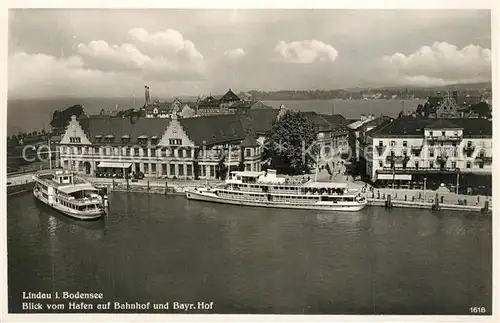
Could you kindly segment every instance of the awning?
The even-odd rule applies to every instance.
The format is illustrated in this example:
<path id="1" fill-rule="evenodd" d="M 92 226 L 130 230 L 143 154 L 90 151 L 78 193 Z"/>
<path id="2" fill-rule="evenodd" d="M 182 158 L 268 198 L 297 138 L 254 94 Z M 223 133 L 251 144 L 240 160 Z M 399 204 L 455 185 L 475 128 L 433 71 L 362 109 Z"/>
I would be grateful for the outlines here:
<path id="1" fill-rule="evenodd" d="M 109 162 L 102 162 L 96 167 L 101 168 L 127 168 L 131 166 L 132 164 L 133 163 Z"/>
<path id="2" fill-rule="evenodd" d="M 391 174 L 377 174 L 377 179 L 380 180 L 394 180 L 392 179 L 399 180 L 410 180 L 412 179 L 412 175 L 410 174 L 397 174 L 394 176 Z"/>
<path id="3" fill-rule="evenodd" d="M 58 187 L 57 189 L 62 192 L 68 194 L 73 193 L 79 191 L 96 191 L 98 190 L 91 185 L 91 184 L 86 183 L 84 184 L 79 184 L 67 186 Z"/>

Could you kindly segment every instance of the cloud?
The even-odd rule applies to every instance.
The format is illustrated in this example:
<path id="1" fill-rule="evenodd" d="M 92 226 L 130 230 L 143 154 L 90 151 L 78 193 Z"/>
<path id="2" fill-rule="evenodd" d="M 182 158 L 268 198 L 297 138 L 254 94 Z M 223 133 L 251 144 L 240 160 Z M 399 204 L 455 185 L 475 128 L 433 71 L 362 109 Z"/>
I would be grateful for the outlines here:
<path id="1" fill-rule="evenodd" d="M 127 33 L 131 37 L 134 43 L 140 50 L 149 55 L 156 57 L 163 57 L 179 63 L 200 64 L 203 60 L 203 56 L 196 48 L 193 42 L 185 39 L 181 33 L 172 29 L 150 34 L 145 29 L 139 28 L 133 28 Z"/>
<path id="2" fill-rule="evenodd" d="M 145 29 L 135 28 L 128 31 L 133 44 L 127 43 L 120 45 L 110 45 L 104 40 L 92 41 L 88 44 L 78 44 L 77 53 L 82 57 L 85 67 L 102 71 L 125 72 L 131 72 L 140 73 L 144 79 L 171 80 L 191 80 L 203 78 L 204 66 L 203 56 L 197 50 L 194 44 L 190 40 L 185 40 L 179 32 L 170 29 L 166 31 L 150 34 Z"/>
<path id="3" fill-rule="evenodd" d="M 248 54 L 241 48 L 239 48 L 230 50 L 224 52 L 224 56 L 228 57 L 230 59 L 236 59 L 244 56 Z"/>
<path id="4" fill-rule="evenodd" d="M 141 97 L 145 81 L 143 74 L 133 73 L 126 71 L 105 71 L 89 68 L 81 57 L 75 55 L 67 58 L 58 58 L 44 54 L 28 54 L 24 52 L 17 52 L 9 56 L 8 91 L 9 97 L 36 98 L 49 96 L 54 97 L 64 96 L 69 97 L 79 97 L 88 95 L 102 97 L 111 97 L 136 96 Z M 160 96 L 186 94 L 198 94 L 198 90 L 194 90 L 190 93 L 185 89 L 195 89 L 201 83 L 191 81 L 173 82 L 159 81 L 160 76 L 146 83 L 151 86 L 154 96 Z M 147 70 L 149 62 L 142 67 Z"/>
<path id="5" fill-rule="evenodd" d="M 146 63 L 150 63 L 152 60 L 150 57 L 143 54 L 133 45 L 129 44 L 124 44 L 120 46 L 109 46 L 104 40 L 100 40 L 96 41 L 91 41 L 88 45 L 82 44 L 78 44 L 77 52 L 84 60 L 87 66 L 104 71 L 121 71 L 140 70 Z"/>
<path id="6" fill-rule="evenodd" d="M 334 62 L 338 56 L 338 51 L 331 45 L 315 40 L 305 40 L 301 41 L 296 41 L 288 43 L 283 41 L 279 41 L 274 50 L 279 56 L 281 60 L 291 63 L 302 63 L 325 62 Z"/>
<path id="7" fill-rule="evenodd" d="M 413 83 L 421 82 L 426 85 L 452 83 L 481 82 L 491 80 L 491 51 L 490 49 L 471 44 L 460 49 L 456 46 L 445 42 L 436 42 L 431 46 L 422 46 L 414 52 L 408 55 L 398 52 L 391 55 L 382 57 L 381 61 L 381 65 L 395 77 L 399 77 L 406 81 Z"/>

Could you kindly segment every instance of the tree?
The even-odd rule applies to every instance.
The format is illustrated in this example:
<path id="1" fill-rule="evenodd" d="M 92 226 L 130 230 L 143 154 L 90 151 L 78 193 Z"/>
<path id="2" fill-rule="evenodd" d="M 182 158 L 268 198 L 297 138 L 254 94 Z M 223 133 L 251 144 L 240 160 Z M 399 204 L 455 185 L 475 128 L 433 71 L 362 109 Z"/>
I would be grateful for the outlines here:
<path id="1" fill-rule="evenodd" d="M 51 121 L 50 124 L 54 129 L 64 129 L 67 125 L 72 115 L 74 115 L 78 118 L 82 113 L 83 115 L 83 107 L 80 105 L 74 105 L 70 107 L 69 107 L 64 110 L 61 111 L 57 110 L 53 112 L 53 116 Z"/>
<path id="2" fill-rule="evenodd" d="M 318 146 L 316 145 L 316 141 L 318 133 L 318 126 L 309 120 L 303 112 L 286 111 L 278 120 L 274 122 L 270 131 L 265 139 L 263 157 L 269 161 L 269 168 L 276 169 L 279 173 L 291 175 L 303 174 L 309 172 L 312 167 L 315 163 L 315 157 L 319 152 Z"/>
<path id="3" fill-rule="evenodd" d="M 470 106 L 469 110 L 473 113 L 477 113 L 480 117 L 491 117 L 491 110 L 489 105 L 485 102 L 481 102 Z"/>

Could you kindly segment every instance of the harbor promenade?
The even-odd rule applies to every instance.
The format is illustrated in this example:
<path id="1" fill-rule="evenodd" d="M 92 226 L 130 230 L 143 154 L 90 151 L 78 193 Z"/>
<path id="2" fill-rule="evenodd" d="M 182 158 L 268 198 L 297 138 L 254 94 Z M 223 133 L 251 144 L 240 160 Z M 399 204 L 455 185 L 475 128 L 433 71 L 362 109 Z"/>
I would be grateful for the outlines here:
<path id="1" fill-rule="evenodd" d="M 437 199 L 441 209 L 476 211 L 483 211 L 486 204 L 490 213 L 492 209 L 492 196 L 466 195 L 456 194 L 443 187 L 436 190 L 422 190 L 410 189 L 372 188 L 364 182 L 356 181 L 350 176 L 342 175 L 330 176 L 324 171 L 318 173 L 317 181 L 322 182 L 328 182 L 347 183 L 350 187 L 360 189 L 362 193 L 360 193 L 368 199 L 368 204 L 372 206 L 385 206 L 386 201 L 390 199 L 392 203 L 392 207 L 411 208 L 423 208 L 428 209 L 432 208 Z M 98 187 L 106 187 L 114 191 L 154 193 L 159 194 L 178 194 L 183 195 L 186 189 L 205 186 L 215 186 L 219 184 L 224 184 L 224 180 L 194 180 L 147 178 L 136 181 L 128 180 L 128 187 L 126 179 L 99 178 L 86 175 L 81 175 Z M 21 186 L 31 188 L 26 184 L 32 182 L 32 173 L 26 173 L 8 177 L 8 186 L 12 187 Z M 315 179 L 315 174 L 296 177 L 298 179 L 310 177 L 311 181 Z M 15 192 L 20 192 L 25 190 L 16 189 Z"/>

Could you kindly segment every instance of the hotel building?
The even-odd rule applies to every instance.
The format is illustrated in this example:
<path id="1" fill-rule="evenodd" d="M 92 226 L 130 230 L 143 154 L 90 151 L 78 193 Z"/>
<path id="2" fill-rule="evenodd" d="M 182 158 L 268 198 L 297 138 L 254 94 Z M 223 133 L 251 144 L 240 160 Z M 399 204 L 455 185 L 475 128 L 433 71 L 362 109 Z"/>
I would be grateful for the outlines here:
<path id="1" fill-rule="evenodd" d="M 443 184 L 457 189 L 457 182 L 460 192 L 469 192 L 473 186 L 491 195 L 492 153 L 492 122 L 486 119 L 465 119 L 461 118 L 447 119 L 427 119 L 411 117 L 401 117 L 366 133 L 360 139 L 366 174 L 376 186 L 385 187 L 401 187 L 406 188 L 421 187 L 426 183 L 429 188 L 436 187 Z"/>

